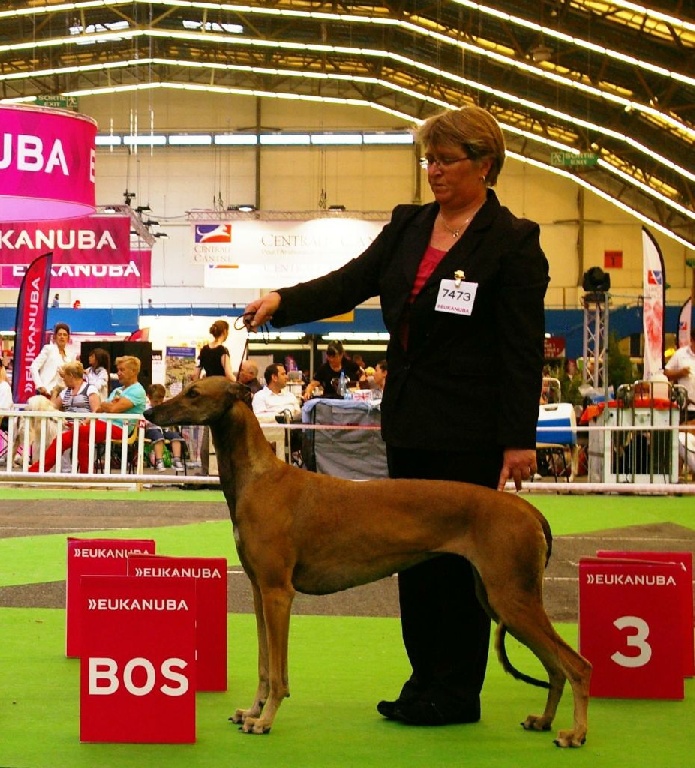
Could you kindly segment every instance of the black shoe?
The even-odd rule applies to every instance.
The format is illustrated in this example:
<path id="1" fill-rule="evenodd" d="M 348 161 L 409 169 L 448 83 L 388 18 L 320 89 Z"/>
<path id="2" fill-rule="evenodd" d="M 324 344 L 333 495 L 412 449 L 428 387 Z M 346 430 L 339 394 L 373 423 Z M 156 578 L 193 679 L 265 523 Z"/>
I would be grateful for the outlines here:
<path id="1" fill-rule="evenodd" d="M 379 713 L 384 717 L 391 720 L 396 719 L 395 712 L 396 708 L 400 705 L 415 700 L 420 695 L 421 689 L 413 674 L 413 676 L 405 682 L 397 699 L 393 701 L 382 700 L 377 703 L 376 708 Z"/>
<path id="2" fill-rule="evenodd" d="M 376 708 L 379 713 L 384 717 L 391 720 L 397 719 L 395 716 L 396 709 L 400 702 L 399 700 L 392 701 L 382 700 L 377 703 Z"/>
<path id="3" fill-rule="evenodd" d="M 391 719 L 397 720 L 407 725 L 424 726 L 438 726 L 451 724 L 474 723 L 480 720 L 480 702 L 454 704 L 449 703 L 445 706 L 437 702 L 418 699 L 410 701 L 402 702 L 394 702 L 394 707 Z"/>

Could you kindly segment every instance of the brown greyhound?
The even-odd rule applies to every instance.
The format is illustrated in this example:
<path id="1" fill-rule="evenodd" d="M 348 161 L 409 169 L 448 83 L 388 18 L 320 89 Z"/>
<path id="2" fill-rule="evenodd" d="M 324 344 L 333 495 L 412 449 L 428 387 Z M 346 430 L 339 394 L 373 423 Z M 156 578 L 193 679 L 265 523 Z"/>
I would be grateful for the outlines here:
<path id="1" fill-rule="evenodd" d="M 468 558 L 478 575 L 478 597 L 498 626 L 495 646 L 504 669 L 516 677 L 549 688 L 544 714 L 528 716 L 522 724 L 526 730 L 549 731 L 567 679 L 574 694 L 574 726 L 559 732 L 555 742 L 560 747 L 578 747 L 585 742 L 591 666 L 556 633 L 542 605 L 543 576 L 551 546 L 550 528 L 540 512 L 520 497 L 466 483 L 400 479 L 373 480 L 361 483 L 315 474 L 287 465 L 276 457 L 249 406 L 249 389 L 220 377 L 209 377 L 189 385 L 177 396 L 147 411 L 144 417 L 162 426 L 177 424 L 210 424 L 222 487 L 229 507 L 239 558 L 252 584 L 258 636 L 259 685 L 251 708 L 238 710 L 231 719 L 249 733 L 268 733 L 283 698 L 289 695 L 287 659 L 291 605 L 296 591 L 309 594 L 327 594 L 375 581 L 442 553 L 453 553 Z M 503 646 L 507 631 L 535 652 L 548 673 L 549 683 L 532 680 L 511 667 Z M 335 514 L 333 500 L 341 497 L 341 514 Z M 368 509 L 362 502 L 366 496 L 372 502 Z"/>

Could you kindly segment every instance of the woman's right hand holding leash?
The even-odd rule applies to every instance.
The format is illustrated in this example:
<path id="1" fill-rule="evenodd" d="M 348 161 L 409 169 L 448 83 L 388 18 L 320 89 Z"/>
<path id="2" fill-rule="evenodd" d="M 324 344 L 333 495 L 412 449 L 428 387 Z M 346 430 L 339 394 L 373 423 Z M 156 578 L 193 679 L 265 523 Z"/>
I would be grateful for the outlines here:
<path id="1" fill-rule="evenodd" d="M 260 326 L 269 321 L 280 306 L 281 298 L 279 293 L 272 291 L 255 300 L 247 305 L 244 311 L 243 320 L 245 326 L 249 332 L 256 332 Z"/>

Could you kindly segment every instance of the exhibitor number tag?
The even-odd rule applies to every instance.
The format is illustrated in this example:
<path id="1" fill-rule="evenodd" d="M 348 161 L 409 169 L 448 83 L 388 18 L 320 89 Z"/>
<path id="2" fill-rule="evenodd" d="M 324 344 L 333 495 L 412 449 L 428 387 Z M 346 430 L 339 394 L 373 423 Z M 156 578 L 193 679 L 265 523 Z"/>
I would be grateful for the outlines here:
<path id="1" fill-rule="evenodd" d="M 435 310 L 465 316 L 471 315 L 473 308 L 478 284 L 473 282 L 468 282 L 457 280 L 443 279 L 440 284 Z"/>

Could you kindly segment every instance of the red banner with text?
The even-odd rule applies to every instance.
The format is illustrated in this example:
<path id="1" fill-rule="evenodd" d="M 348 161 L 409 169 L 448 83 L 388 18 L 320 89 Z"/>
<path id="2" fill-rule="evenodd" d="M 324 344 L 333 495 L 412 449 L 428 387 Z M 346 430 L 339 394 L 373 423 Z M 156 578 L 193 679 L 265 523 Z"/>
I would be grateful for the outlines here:
<path id="1" fill-rule="evenodd" d="M 90 288 L 149 288 L 151 284 L 151 250 L 130 250 L 130 217 L 114 215 L 96 215 L 59 222 L 0 223 L 0 288 L 18 288 L 31 262 L 38 256 L 50 250 L 54 255 L 51 271 L 51 289 Z"/>

